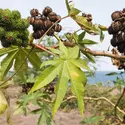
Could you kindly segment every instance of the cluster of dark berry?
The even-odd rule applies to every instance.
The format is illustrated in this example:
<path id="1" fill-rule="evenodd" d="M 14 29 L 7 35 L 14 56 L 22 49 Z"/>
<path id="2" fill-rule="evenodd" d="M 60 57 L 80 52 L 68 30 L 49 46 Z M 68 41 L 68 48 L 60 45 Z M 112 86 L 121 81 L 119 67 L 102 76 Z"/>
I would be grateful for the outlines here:
<path id="1" fill-rule="evenodd" d="M 90 25 L 91 23 L 92 25 L 92 15 L 90 14 L 82 13 L 82 16 L 86 18 Z"/>
<path id="2" fill-rule="evenodd" d="M 1 43 L 3 47 L 8 47 L 12 45 L 17 45 L 25 47 L 28 43 L 28 40 L 29 32 L 27 28 L 29 27 L 29 22 L 25 19 L 21 18 L 21 15 L 19 11 L 15 10 L 11 11 L 8 9 L 0 9 L 0 37 Z"/>
<path id="3" fill-rule="evenodd" d="M 35 84 L 33 83 L 28 82 L 28 83 L 22 85 L 22 92 L 26 93 L 27 95 L 28 93 L 33 86 Z"/>
<path id="4" fill-rule="evenodd" d="M 113 22 L 112 23 L 109 27 L 108 30 L 109 34 L 113 35 L 111 41 L 110 41 L 112 46 L 115 47 L 117 47 L 118 51 L 121 53 L 125 54 L 125 8 L 121 11 L 116 11 L 112 13 L 111 17 Z"/>
<path id="5" fill-rule="evenodd" d="M 42 13 L 43 14 L 39 13 L 40 12 L 36 9 L 33 9 L 30 11 L 31 17 L 28 17 L 29 22 L 33 27 L 33 31 L 34 31 L 33 35 L 34 39 L 38 39 L 43 36 L 44 33 L 51 27 L 52 27 L 47 33 L 48 36 L 53 36 L 54 34 L 54 32 L 60 32 L 62 30 L 62 26 L 60 25 L 59 24 L 59 23 L 61 19 L 61 17 L 54 12 L 53 12 L 52 8 L 48 7 L 45 7 Z M 52 25 L 56 22 L 57 22 L 54 26 Z"/>
<path id="6" fill-rule="evenodd" d="M 45 92 L 49 93 L 50 94 L 54 93 L 54 87 L 55 83 L 53 82 L 50 83 L 50 84 L 45 87 Z"/>

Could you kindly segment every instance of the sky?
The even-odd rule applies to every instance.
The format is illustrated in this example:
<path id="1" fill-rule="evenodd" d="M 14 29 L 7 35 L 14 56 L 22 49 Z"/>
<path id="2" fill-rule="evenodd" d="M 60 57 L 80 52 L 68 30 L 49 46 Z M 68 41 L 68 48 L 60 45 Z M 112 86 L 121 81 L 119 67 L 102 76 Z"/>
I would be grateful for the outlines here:
<path id="1" fill-rule="evenodd" d="M 93 23 L 104 25 L 108 27 L 111 23 L 111 13 L 114 11 L 118 10 L 122 10 L 125 6 L 125 1 L 123 0 L 113 1 L 115 0 L 73 0 L 73 2 L 75 5 L 75 7 L 79 9 L 83 12 L 87 13 L 91 13 L 93 17 Z M 2 9 L 8 8 L 12 10 L 19 10 L 22 16 L 22 17 L 27 18 L 29 15 L 30 17 L 30 10 L 34 8 L 38 9 L 41 13 L 44 8 L 44 7 L 49 6 L 58 14 L 62 17 L 67 15 L 67 12 L 65 4 L 65 0 L 0 0 L 0 8 L 4 8 Z M 99 38 L 99 36 L 93 36 L 87 35 L 86 39 L 87 38 L 89 38 L 98 42 L 99 42 L 99 44 L 95 46 L 95 45 L 90 47 L 92 48 L 90 49 L 98 51 L 102 50 L 103 51 L 107 51 L 108 47 L 109 47 L 110 43 L 111 36 L 106 32 L 105 33 L 105 38 L 103 42 L 104 43 L 100 43 Z M 97 59 L 98 60 L 96 64 L 95 65 L 98 71 L 116 71 L 117 69 L 116 67 L 112 65 L 111 60 L 110 58 L 106 57 L 102 57 Z M 80 28 L 78 26 L 72 19 L 66 19 L 61 21 L 61 25 L 63 26 L 63 32 L 69 31 L 70 32 L 71 32 Z"/>

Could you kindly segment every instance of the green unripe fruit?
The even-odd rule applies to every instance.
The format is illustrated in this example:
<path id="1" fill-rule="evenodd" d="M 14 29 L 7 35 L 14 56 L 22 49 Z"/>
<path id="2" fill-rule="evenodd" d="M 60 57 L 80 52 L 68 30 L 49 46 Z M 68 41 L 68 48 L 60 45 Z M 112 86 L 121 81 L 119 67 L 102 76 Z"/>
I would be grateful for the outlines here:
<path id="1" fill-rule="evenodd" d="M 1 41 L 1 45 L 6 48 L 9 48 L 7 47 L 11 46 L 11 42 L 8 41 L 4 38 L 2 38 Z"/>
<path id="2" fill-rule="evenodd" d="M 14 23 L 13 21 L 13 25 L 12 23 L 14 29 L 19 30 L 23 30 L 29 27 L 29 23 L 28 20 L 24 19 L 20 19 L 16 20 Z"/>
<path id="3" fill-rule="evenodd" d="M 17 34 L 18 38 L 24 39 L 28 39 L 29 33 L 28 29 L 23 30 L 19 31 L 19 32 L 18 36 Z"/>
<path id="4" fill-rule="evenodd" d="M 12 31 L 8 31 L 7 33 L 6 31 L 5 38 L 6 40 L 12 43 L 14 43 L 17 37 L 17 36 L 16 32 Z"/>
<path id="5" fill-rule="evenodd" d="M 2 27 L 0 27 L 0 40 L 2 38 L 5 33 L 5 29 Z"/>
<path id="6" fill-rule="evenodd" d="M 13 10 L 12 13 L 12 18 L 15 19 L 20 19 L 21 17 L 21 15 L 19 11 L 17 10 Z"/>
<path id="7" fill-rule="evenodd" d="M 10 10 L 8 9 L 6 9 L 2 11 L 2 19 L 3 25 L 6 25 L 11 23 L 12 21 L 12 15 Z"/>

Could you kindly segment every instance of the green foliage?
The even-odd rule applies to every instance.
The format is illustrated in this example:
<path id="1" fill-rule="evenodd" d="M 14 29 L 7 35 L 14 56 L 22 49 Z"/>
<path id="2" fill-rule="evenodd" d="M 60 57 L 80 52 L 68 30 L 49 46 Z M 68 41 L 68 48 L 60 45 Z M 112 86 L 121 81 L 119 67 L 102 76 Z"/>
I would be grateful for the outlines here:
<path id="1" fill-rule="evenodd" d="M 8 55 L 2 60 L 0 70 L 0 80 L 3 80 L 12 66 L 13 64 L 15 68 L 15 71 L 17 71 L 22 63 L 24 63 L 19 72 L 18 75 L 20 75 L 23 80 L 23 78 L 25 73 L 28 67 L 27 64 L 28 66 L 28 61 L 36 68 L 39 69 L 40 67 L 41 61 L 37 54 L 34 52 L 30 53 L 32 54 L 28 56 L 28 60 L 29 61 L 25 60 L 25 59 L 27 56 L 30 50 L 30 48 L 24 49 L 26 48 L 11 47 L 9 48 L 4 48 L 0 50 L 0 56 L 2 56 L 6 54 Z M 36 61 L 37 59 L 37 63 Z"/>
<path id="2" fill-rule="evenodd" d="M 39 114 L 40 116 L 38 120 L 38 125 L 42 125 L 45 121 L 47 125 L 51 125 L 51 120 L 59 108 L 64 99 L 66 95 L 70 84 L 71 89 L 71 93 L 77 98 L 77 104 L 74 105 L 79 107 L 80 112 L 83 117 L 84 109 L 84 103 L 85 105 L 84 97 L 85 93 L 89 92 L 88 96 L 98 97 L 99 93 L 94 85 L 94 89 L 90 89 L 85 90 L 85 86 L 87 82 L 86 74 L 85 71 L 91 72 L 88 65 L 88 61 L 95 62 L 94 58 L 92 55 L 85 52 L 86 46 L 96 44 L 98 43 L 85 37 L 86 33 L 88 33 L 91 35 L 100 35 L 100 41 L 102 42 L 104 38 L 104 35 L 102 31 L 107 31 L 107 27 L 97 24 L 92 24 L 88 21 L 86 17 L 79 15 L 81 11 L 73 6 L 75 4 L 70 4 L 68 0 L 65 0 L 68 12 L 68 16 L 72 18 L 80 27 L 81 29 L 71 34 L 70 33 L 65 35 L 66 41 L 70 42 L 74 44 L 73 46 L 69 47 L 64 46 L 63 41 L 58 36 L 54 35 L 57 40 L 58 40 L 59 44 L 55 48 L 51 47 L 46 47 L 47 46 L 44 39 L 40 44 L 43 46 L 38 45 L 36 47 L 33 40 L 33 37 L 28 38 L 29 34 L 28 28 L 29 24 L 28 20 L 21 18 L 20 12 L 16 10 L 11 11 L 8 9 L 0 9 L 0 37 L 1 43 L 4 48 L 0 49 L 0 57 L 5 56 L 1 62 L 0 73 L 0 80 L 3 81 L 11 68 L 13 67 L 16 72 L 16 76 L 23 81 L 23 83 L 28 82 L 27 77 L 29 75 L 29 81 L 35 82 L 34 86 L 32 87 L 30 91 L 27 95 L 23 95 L 20 100 L 17 101 L 17 105 L 16 109 L 15 114 L 22 113 L 26 116 L 28 113 L 35 114 Z M 43 93 L 46 86 L 50 83 L 56 79 L 55 91 L 55 95 L 50 97 L 48 94 Z M 4 97 L 1 92 L 0 97 L 0 113 L 3 113 L 7 107 L 6 101 Z M 93 122 L 97 123 L 102 117 L 98 117 L 94 111 L 95 114 L 89 118 L 83 120 L 88 124 L 92 124 Z M 35 73 L 32 77 L 28 74 L 28 66 L 29 62 L 33 67 L 32 72 Z M 35 104 L 38 108 L 32 111 L 29 111 L 28 108 L 29 103 Z M 120 85 L 124 85 L 120 83 L 124 82 L 119 79 L 115 81 Z M 7 83 L 3 85 L 0 84 L 0 88 L 2 89 L 8 85 Z M 33 9 L 32 12 L 36 15 L 38 14 L 37 9 Z M 46 58 L 42 64 L 41 59 L 43 55 Z M 56 42 L 54 41 L 53 43 L 48 39 L 50 46 Z M 43 23 L 36 20 L 36 27 L 39 26 L 37 23 Z M 31 18 L 31 24 L 34 20 L 34 18 Z M 41 36 L 41 31 L 37 33 Z M 28 41 L 32 42 L 28 46 Z M 38 52 L 43 52 L 43 53 L 38 55 Z M 47 55 L 52 53 L 52 57 Z M 35 72 L 36 70 L 40 72 L 40 74 Z M 94 109 L 100 105 L 97 104 Z M 96 92 L 93 94 L 93 90 Z M 80 57 L 82 53 L 82 58 Z M 41 64 L 41 69 L 39 68 Z M 49 52 L 47 54 L 45 52 Z M 33 77 L 38 76 L 35 78 Z"/>
<path id="3" fill-rule="evenodd" d="M 3 114 L 7 108 L 8 106 L 7 100 L 6 99 L 3 93 L 0 91 L 0 114 Z"/>
<path id="4" fill-rule="evenodd" d="M 94 124 L 98 124 L 103 117 L 101 116 L 92 116 L 88 118 L 84 118 L 83 122 L 82 120 L 81 123 L 82 124 L 86 124 L 90 125 Z"/>
<path id="5" fill-rule="evenodd" d="M 51 125 L 51 118 L 52 120 L 51 113 L 51 108 L 47 103 L 42 100 L 42 99 L 46 99 L 45 98 L 50 100 L 50 97 L 48 95 L 41 92 L 36 92 L 31 94 L 25 95 L 23 95 L 18 101 L 16 105 L 14 114 L 18 114 L 23 113 L 25 115 L 29 114 L 27 113 L 34 114 L 40 114 L 38 121 L 38 125 L 40 125 L 44 123 L 45 121 L 47 125 Z M 28 107 L 29 103 L 32 103 L 37 106 L 37 109 L 31 110 L 33 111 L 29 110 L 28 111 Z"/>
<path id="6" fill-rule="evenodd" d="M 61 103 L 66 93 L 66 91 L 68 86 L 68 82 L 70 79 L 73 94 L 77 96 L 78 102 L 78 106 L 82 115 L 83 115 L 84 105 L 83 99 L 84 93 L 84 87 L 86 83 L 86 77 L 84 73 L 80 68 L 83 68 L 89 70 L 89 68 L 86 63 L 82 60 L 79 59 L 79 48 L 80 47 L 76 46 L 73 48 L 66 48 L 60 40 L 59 51 L 59 56 L 55 56 L 57 57 L 53 60 L 49 61 L 45 61 L 41 66 L 41 68 L 44 66 L 48 66 L 42 73 L 41 75 L 37 77 L 36 82 L 32 89 L 31 89 L 30 93 L 39 89 L 45 86 L 51 82 L 56 76 L 58 76 L 57 85 L 55 90 L 56 96 L 56 98 L 53 104 L 53 115 L 55 114 Z M 57 53 L 58 52 L 54 53 L 57 54 Z M 55 52 L 54 50 L 53 52 Z"/>
<path id="7" fill-rule="evenodd" d="M 11 11 L 8 9 L 0 9 L 0 39 L 3 47 L 8 47 L 11 45 L 25 46 L 23 47 L 27 46 L 28 43 L 28 39 L 29 33 L 27 29 L 29 26 L 29 22 L 25 19 L 21 18 L 21 15 L 19 11 L 15 10 Z M 25 44 L 22 43 L 26 42 L 25 43 Z"/>

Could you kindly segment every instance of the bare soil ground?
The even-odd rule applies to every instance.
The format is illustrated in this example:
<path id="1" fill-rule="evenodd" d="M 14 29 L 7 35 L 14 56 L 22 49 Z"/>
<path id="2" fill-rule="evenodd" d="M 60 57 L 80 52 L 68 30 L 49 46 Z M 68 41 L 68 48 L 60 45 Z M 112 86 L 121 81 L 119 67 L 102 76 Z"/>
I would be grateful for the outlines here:
<path id="1" fill-rule="evenodd" d="M 13 112 L 14 104 L 16 100 L 16 99 L 19 94 L 21 90 L 19 87 L 12 87 L 8 88 L 7 92 L 8 94 L 11 98 L 10 102 L 11 106 L 12 119 L 12 123 L 14 123 L 11 125 L 37 125 L 37 121 L 39 116 L 33 115 L 24 116 L 22 115 L 15 115 L 14 117 Z M 80 125 L 80 121 L 83 119 L 78 110 L 73 110 L 69 112 L 58 111 L 55 117 L 53 125 Z M 0 125 L 7 125 L 6 121 L 6 117 L 5 114 L 1 116 L 0 117 Z"/>

